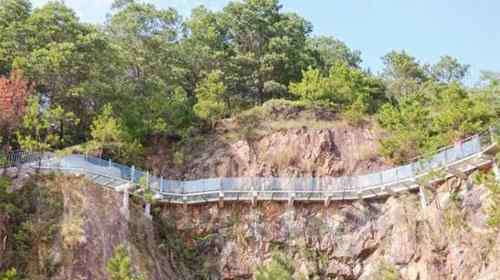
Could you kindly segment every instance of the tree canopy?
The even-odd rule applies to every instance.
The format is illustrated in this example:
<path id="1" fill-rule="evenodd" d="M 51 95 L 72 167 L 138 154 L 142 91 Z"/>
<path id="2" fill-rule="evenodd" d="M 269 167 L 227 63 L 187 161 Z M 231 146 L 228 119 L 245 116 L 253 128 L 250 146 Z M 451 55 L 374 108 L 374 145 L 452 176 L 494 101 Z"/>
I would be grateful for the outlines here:
<path id="1" fill-rule="evenodd" d="M 174 139 L 189 139 L 194 133 L 213 128 L 220 119 L 234 116 L 272 99 L 284 99 L 327 107 L 345 117 L 355 125 L 361 125 L 364 120 L 377 119 L 389 136 L 381 141 L 382 150 L 390 157 L 406 157 L 434 143 L 443 144 L 447 141 L 479 131 L 497 117 L 500 111 L 498 74 L 485 71 L 483 83 L 473 88 L 464 85 L 470 66 L 447 54 L 434 64 L 424 64 L 404 50 L 390 52 L 383 57 L 384 69 L 379 75 L 363 68 L 361 53 L 338 39 L 330 36 L 314 36 L 312 23 L 297 14 L 285 11 L 278 0 L 253 0 L 231 1 L 222 10 L 214 11 L 202 6 L 195 7 L 189 17 L 184 18 L 173 8 L 159 8 L 152 4 L 134 0 L 115 0 L 106 21 L 100 25 L 82 22 L 73 10 L 60 1 L 51 1 L 35 9 L 28 0 L 0 0 L 0 97 L 15 94 L 20 109 L 12 110 L 14 103 L 0 117 L 3 146 L 55 149 L 92 142 L 115 149 L 102 149 L 127 160 L 127 150 L 136 153 L 151 144 L 151 139 L 175 136 Z M 110 140 L 103 131 L 111 125 Z M 446 140 L 436 140 L 438 135 Z M 400 156 L 394 149 L 401 149 Z"/>

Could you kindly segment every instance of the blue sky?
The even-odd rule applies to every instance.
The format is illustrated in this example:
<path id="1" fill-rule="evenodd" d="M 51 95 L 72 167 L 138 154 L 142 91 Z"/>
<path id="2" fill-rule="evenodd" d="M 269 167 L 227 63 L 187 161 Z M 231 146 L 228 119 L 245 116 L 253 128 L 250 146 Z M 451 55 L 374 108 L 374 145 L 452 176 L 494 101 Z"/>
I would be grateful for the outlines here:
<path id="1" fill-rule="evenodd" d="M 472 72 L 468 80 L 469 85 L 478 80 L 480 70 L 491 70 L 500 71 L 500 60 L 498 55 L 500 51 L 500 1 L 495 0 L 368 0 L 281 0 L 285 10 L 296 12 L 314 24 L 314 33 L 320 35 L 332 35 L 344 41 L 351 47 L 361 51 L 365 67 L 377 72 L 382 68 L 380 57 L 391 50 L 406 50 L 424 63 L 432 63 L 438 60 L 440 56 L 448 54 L 458 58 L 464 63 L 470 64 Z M 103 22 L 113 0 L 65 0 L 66 4 L 75 9 L 82 20 L 90 22 Z M 174 7 L 187 17 L 192 7 L 202 4 L 212 9 L 221 9 L 229 0 L 148 0 L 160 7 Z M 43 5 L 48 0 L 33 0 L 35 6 Z"/>

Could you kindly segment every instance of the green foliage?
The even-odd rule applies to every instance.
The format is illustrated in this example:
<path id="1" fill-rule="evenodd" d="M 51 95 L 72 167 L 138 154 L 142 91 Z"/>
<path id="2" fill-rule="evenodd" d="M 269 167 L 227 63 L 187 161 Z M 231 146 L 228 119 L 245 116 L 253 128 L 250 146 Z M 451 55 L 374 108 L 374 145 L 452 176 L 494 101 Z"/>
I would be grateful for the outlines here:
<path id="1" fill-rule="evenodd" d="M 125 246 L 121 245 L 115 249 L 113 257 L 107 262 L 106 269 L 109 275 L 109 280 L 140 280 L 144 278 L 135 274 L 132 269 L 131 261 Z"/>
<path id="2" fill-rule="evenodd" d="M 448 84 L 454 82 L 461 82 L 466 76 L 470 69 L 470 65 L 461 64 L 457 59 L 450 56 L 442 56 L 436 65 L 431 66 L 430 73 L 431 77 L 440 82 L 446 83 Z"/>
<path id="3" fill-rule="evenodd" d="M 339 64 L 345 64 L 351 67 L 359 68 L 362 61 L 360 51 L 352 50 L 343 42 L 333 37 L 320 36 L 307 39 L 307 46 L 311 51 L 316 60 L 316 67 L 322 70 L 322 73 L 327 74 L 334 65 Z"/>
<path id="4" fill-rule="evenodd" d="M 490 192 L 489 198 L 488 219 L 488 225 L 496 230 L 500 230 L 500 182 L 497 181 L 494 174 L 490 173 L 479 173 L 476 178 L 476 182 L 485 186 Z"/>
<path id="5" fill-rule="evenodd" d="M 52 263 L 50 258 L 42 252 L 45 252 L 45 248 L 52 246 L 58 230 L 58 226 L 62 215 L 62 194 L 56 190 L 49 184 L 45 185 L 39 185 L 29 182 L 15 191 L 10 191 L 11 181 L 5 177 L 0 177 L 0 213 L 7 215 L 9 224 L 7 226 L 7 242 L 3 252 L 5 258 L 2 263 L 7 266 L 16 268 L 17 277 L 24 279 L 30 267 L 32 270 L 26 279 L 50 279 L 53 275 L 55 268 Z"/>
<path id="6" fill-rule="evenodd" d="M 428 84 L 413 95 L 401 97 L 396 104 L 384 104 L 378 114 L 379 123 L 389 133 L 381 142 L 381 153 L 397 162 L 404 162 L 418 155 L 433 153 L 439 147 L 486 129 L 496 118 L 495 110 L 489 105 L 490 98 L 488 93 L 483 93 L 472 95 L 468 94 L 464 89 L 457 84 L 445 85 Z"/>
<path id="7" fill-rule="evenodd" d="M 377 269 L 374 272 L 371 279 L 376 280 L 397 280 L 401 279 L 401 275 L 400 274 L 396 267 L 392 264 L 385 261 L 381 261 L 378 265 Z"/>
<path id="8" fill-rule="evenodd" d="M 0 274 L 0 280 L 14 280 L 18 279 L 18 277 L 17 272 L 15 268 L 11 268 L 13 269 L 10 269 L 3 274 Z"/>
<path id="9" fill-rule="evenodd" d="M 123 161 L 130 162 L 142 154 L 142 146 L 135 141 L 130 141 L 130 137 L 124 130 L 121 121 L 113 116 L 113 108 L 109 104 L 104 107 L 102 112 L 96 118 L 93 122 L 91 128 L 91 133 L 92 139 L 88 148 L 91 150 L 96 150 L 107 153 Z"/>
<path id="10" fill-rule="evenodd" d="M 45 151 L 49 150 L 53 147 L 62 147 L 66 140 L 64 132 L 66 128 L 70 128 L 79 122 L 79 121 L 73 113 L 65 111 L 61 106 L 57 106 L 46 109 L 41 108 L 39 96 L 31 96 L 28 100 L 27 111 L 24 116 L 22 121 L 22 125 L 17 134 L 18 141 L 23 149 L 27 151 Z"/>
<path id="11" fill-rule="evenodd" d="M 60 1 L 51 1 L 34 9 L 28 0 L 0 0 L 0 75 L 7 75 L 19 71 L 35 85 L 34 92 L 16 141 L 4 140 L 16 147 L 43 151 L 77 145 L 90 141 L 90 146 L 129 163 L 141 161 L 143 146 L 147 148 L 163 137 L 188 141 L 196 131 L 207 123 L 213 124 L 221 118 L 236 116 L 244 123 L 242 134 L 255 138 L 261 117 L 253 115 L 264 109 L 254 106 L 273 99 L 298 100 L 299 106 L 327 106 L 342 114 L 351 124 L 360 125 L 384 105 L 379 116 L 382 126 L 391 136 L 382 143 L 385 154 L 401 160 L 482 128 L 491 118 L 490 110 L 498 117 L 500 109 L 498 74 L 488 72 L 484 76 L 488 85 L 473 90 L 456 88 L 466 75 L 469 67 L 446 55 L 437 64 L 423 66 L 406 52 L 393 51 L 383 57 L 385 68 L 381 79 L 360 68 L 361 54 L 333 37 L 313 37 L 311 24 L 295 13 L 284 12 L 279 0 L 254 0 L 232 1 L 220 11 L 212 11 L 202 6 L 195 8 L 190 16 L 184 20 L 173 8 L 161 9 L 152 4 L 131 0 L 118 0 L 114 2 L 107 21 L 100 26 L 81 22 L 73 10 Z M 109 106 L 115 110 L 106 116 Z M 398 121 L 390 121 L 386 117 L 395 117 Z M 248 110 L 253 113 L 240 114 Z M 411 123 L 429 121 L 433 123 Z M 483 105 L 490 104 L 491 110 Z"/>
<path id="12" fill-rule="evenodd" d="M 197 116 L 204 120 L 209 121 L 212 125 L 219 119 L 220 119 L 228 113 L 227 110 L 228 106 L 224 100 L 224 96 L 226 88 L 221 80 L 222 73 L 218 72 L 213 72 L 208 75 L 206 79 L 201 82 L 198 86 L 195 91 L 197 96 L 197 102 L 194 106 L 194 111 Z"/>
<path id="13" fill-rule="evenodd" d="M 113 116 L 113 111 L 112 107 L 108 103 L 104 108 L 100 115 L 96 118 L 92 124 L 91 129 L 91 134 L 93 141 L 95 141 L 97 145 L 101 146 L 110 145 L 118 146 L 122 146 L 124 139 L 124 134 L 122 126 L 120 121 Z"/>
<path id="14" fill-rule="evenodd" d="M 411 94 L 418 90 L 421 84 L 429 79 L 424 69 L 415 58 L 411 56 L 404 51 L 399 52 L 395 51 L 391 51 L 382 58 L 385 67 L 383 71 L 383 76 L 386 80 L 388 91 L 388 95 L 397 99 L 398 99 Z"/>
<path id="15" fill-rule="evenodd" d="M 289 91 L 303 101 L 326 104 L 347 112 L 348 117 L 355 123 L 359 123 L 363 115 L 375 112 L 383 101 L 385 101 L 383 86 L 380 81 L 372 77 L 367 73 L 359 69 L 350 67 L 344 64 L 336 64 L 331 68 L 328 76 L 322 75 L 320 70 L 310 68 L 303 72 L 303 80 L 297 83 L 291 83 Z"/>
<path id="16" fill-rule="evenodd" d="M 256 280 L 289 280 L 293 279 L 293 276 L 295 272 L 295 269 L 288 258 L 282 253 L 274 252 L 271 260 L 266 264 L 257 268 L 256 270 L 255 277 Z"/>

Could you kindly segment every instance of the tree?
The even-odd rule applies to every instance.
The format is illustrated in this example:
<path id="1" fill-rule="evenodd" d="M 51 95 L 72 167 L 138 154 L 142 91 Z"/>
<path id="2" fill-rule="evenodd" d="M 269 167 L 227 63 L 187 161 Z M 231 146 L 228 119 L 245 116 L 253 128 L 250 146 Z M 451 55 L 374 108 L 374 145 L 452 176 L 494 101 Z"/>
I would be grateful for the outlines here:
<path id="1" fill-rule="evenodd" d="M 91 126 L 91 134 L 93 147 L 102 152 L 103 150 L 108 149 L 113 150 L 122 148 L 125 140 L 124 139 L 125 136 L 121 122 L 113 116 L 113 110 L 111 105 L 107 103 L 104 107 L 101 113 L 94 120 Z"/>
<path id="2" fill-rule="evenodd" d="M 27 109 L 22 121 L 22 127 L 18 130 L 17 135 L 18 141 L 24 151 L 40 152 L 44 152 L 50 149 L 53 143 L 56 142 L 55 135 L 50 132 L 50 122 L 47 113 L 41 110 L 40 105 L 40 101 L 38 96 L 31 96 L 28 100 Z"/>
<path id="3" fill-rule="evenodd" d="M 359 68 L 362 61 L 360 51 L 350 49 L 345 43 L 333 37 L 323 36 L 308 38 L 307 43 L 308 48 L 312 51 L 315 58 L 317 67 L 322 70 L 323 73 L 327 74 L 332 67 L 337 64 L 345 64 L 351 67 Z"/>
<path id="4" fill-rule="evenodd" d="M 221 79 L 222 73 L 216 71 L 209 74 L 206 79 L 201 82 L 196 89 L 196 93 L 198 101 L 194 107 L 194 111 L 198 117 L 209 122 L 213 126 L 217 120 L 223 117 L 227 113 L 227 108 L 229 108 L 230 101 L 224 98 L 226 89 Z"/>
<path id="5" fill-rule="evenodd" d="M 264 91 L 266 82 L 272 81 L 287 86 L 290 82 L 300 79 L 301 70 L 306 68 L 309 64 L 305 50 L 307 36 L 312 31 L 311 24 L 296 14 L 292 13 L 283 13 L 278 0 L 247 0 L 230 2 L 223 10 L 220 15 L 221 19 L 221 24 L 228 31 L 225 40 L 230 41 L 229 50 L 232 54 L 228 63 L 233 70 L 238 72 L 239 83 L 244 92 L 248 94 L 250 101 L 262 103 L 272 97 Z"/>
<path id="6" fill-rule="evenodd" d="M 13 139 L 12 138 L 16 129 L 20 126 L 23 115 L 26 109 L 28 96 L 32 95 L 33 87 L 27 80 L 24 80 L 20 72 L 15 71 L 11 73 L 11 78 L 0 77 L 0 133 L 3 137 L 3 141 L 0 141 L 0 146 L 11 143 Z"/>
<path id="7" fill-rule="evenodd" d="M 112 47 L 107 38 L 94 26 L 87 24 L 81 23 L 74 12 L 59 1 L 51 1 L 45 5 L 36 9 L 21 23 L 22 32 L 18 32 L 21 38 L 9 41 L 18 42 L 18 48 L 23 52 L 15 52 L 12 61 L 12 68 L 22 70 L 27 79 L 35 82 L 37 91 L 44 101 L 54 107 L 61 106 L 65 111 L 74 113 L 77 119 L 81 120 L 78 124 L 78 129 L 66 130 L 67 145 L 87 139 L 90 121 L 94 115 L 107 100 L 117 96 L 112 78 L 116 73 L 115 67 L 118 63 Z"/>
<path id="8" fill-rule="evenodd" d="M 463 64 L 459 63 L 457 59 L 450 56 L 442 56 L 436 64 L 431 67 L 430 71 L 430 75 L 436 80 L 440 82 L 446 83 L 448 84 L 452 82 L 457 82 L 459 83 L 463 81 L 470 69 L 470 65 Z"/>
<path id="9" fill-rule="evenodd" d="M 479 132 L 485 129 L 497 119 L 495 108 L 490 105 L 491 96 L 489 92 L 470 94 L 458 84 L 428 84 L 412 95 L 402 97 L 397 104 L 384 104 L 378 114 L 378 121 L 387 132 L 387 136 L 381 140 L 381 153 L 399 163 L 404 162 L 418 155 L 434 153 L 438 148 Z"/>
<path id="10" fill-rule="evenodd" d="M 24 114 L 22 121 L 22 125 L 17 132 L 17 139 L 23 150 L 37 152 L 44 152 L 56 147 L 61 148 L 64 142 L 63 126 L 71 127 L 78 123 L 78 119 L 76 119 L 73 113 L 65 111 L 62 107 L 58 106 L 51 108 L 42 108 L 39 96 L 29 96 L 25 114 Z"/>
<path id="11" fill-rule="evenodd" d="M 292 94 L 298 97 L 302 100 L 310 102 L 317 102 L 333 106 L 340 110 L 344 110 L 350 106 L 356 103 L 356 107 L 365 109 L 362 113 L 373 113 L 385 99 L 384 90 L 382 83 L 365 72 L 357 68 L 353 68 L 339 62 L 331 68 L 328 76 L 323 76 L 320 70 L 310 68 L 303 72 L 303 77 L 302 81 L 295 83 L 291 83 L 289 89 Z"/>
<path id="12" fill-rule="evenodd" d="M 12 68 L 12 63 L 15 57 L 24 54 L 27 47 L 25 42 L 26 40 L 26 29 L 24 25 L 25 22 L 30 15 L 31 11 L 31 2 L 28 0 L 0 0 L 0 75 L 8 75 Z"/>
<path id="13" fill-rule="evenodd" d="M 394 50 L 382 57 L 385 67 L 381 76 L 386 80 L 389 95 L 395 98 L 399 98 L 416 92 L 422 83 L 428 80 L 428 78 L 424 70 L 414 57 L 411 56 L 404 51 L 398 52 Z"/>
<path id="14" fill-rule="evenodd" d="M 140 280 L 145 278 L 139 276 L 134 273 L 132 268 L 131 261 L 126 248 L 122 244 L 115 249 L 113 257 L 107 262 L 106 269 L 108 273 L 110 280 Z"/>
<path id="15" fill-rule="evenodd" d="M 159 124 L 165 123 L 173 117 L 169 113 L 171 103 L 181 100 L 187 104 L 191 101 L 183 99 L 179 91 L 181 78 L 184 72 L 179 64 L 182 59 L 178 49 L 178 43 L 182 28 L 179 14 L 173 9 L 157 9 L 154 5 L 130 1 L 115 1 L 113 13 L 106 23 L 106 32 L 119 49 L 119 68 L 121 72 L 117 81 L 119 89 L 123 94 L 123 99 L 113 101 L 113 106 L 120 114 L 129 133 L 133 138 L 145 138 L 150 135 L 158 132 Z M 182 129 L 185 127 L 175 127 L 175 129 Z M 189 116 L 189 112 L 184 112 Z"/>

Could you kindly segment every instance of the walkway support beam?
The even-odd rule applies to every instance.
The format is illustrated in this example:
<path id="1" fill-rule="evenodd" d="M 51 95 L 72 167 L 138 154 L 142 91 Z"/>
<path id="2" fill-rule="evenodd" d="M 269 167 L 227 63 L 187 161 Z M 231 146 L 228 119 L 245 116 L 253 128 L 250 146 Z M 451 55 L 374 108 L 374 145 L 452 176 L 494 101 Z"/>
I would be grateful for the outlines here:
<path id="1" fill-rule="evenodd" d="M 224 208 L 224 192 L 220 191 L 219 192 L 219 199 L 218 204 L 219 208 Z"/>
<path id="2" fill-rule="evenodd" d="M 295 192 L 291 192 L 293 193 L 290 193 L 290 195 L 288 199 L 288 205 L 289 207 L 293 207 L 295 198 L 296 196 Z"/>
<path id="3" fill-rule="evenodd" d="M 419 187 L 419 195 L 422 209 L 427 207 L 428 203 L 428 199 L 426 194 L 425 191 L 425 186 L 424 188 L 421 184 Z"/>

